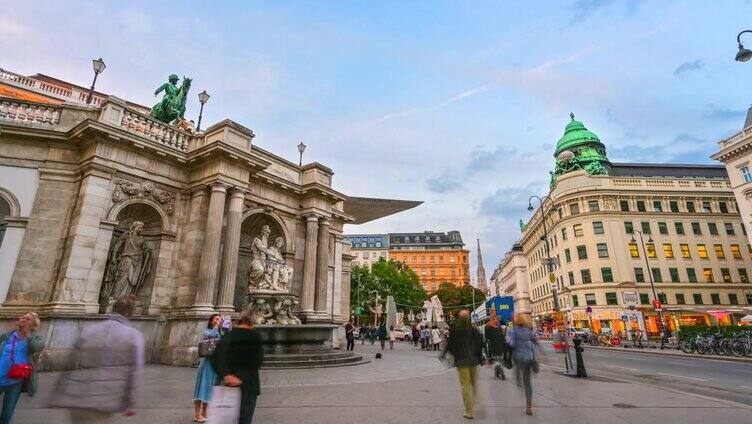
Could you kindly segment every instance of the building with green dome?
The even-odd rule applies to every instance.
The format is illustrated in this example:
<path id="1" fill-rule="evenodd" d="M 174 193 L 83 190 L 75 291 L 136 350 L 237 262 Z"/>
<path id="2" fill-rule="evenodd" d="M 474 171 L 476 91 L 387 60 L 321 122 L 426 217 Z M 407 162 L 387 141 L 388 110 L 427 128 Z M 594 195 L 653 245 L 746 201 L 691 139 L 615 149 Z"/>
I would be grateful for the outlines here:
<path id="1" fill-rule="evenodd" d="M 554 153 L 555 163 L 555 168 L 551 175 L 550 184 L 552 188 L 556 185 L 557 178 L 566 173 L 577 170 L 584 170 L 590 175 L 607 175 L 611 166 L 610 162 L 606 155 L 606 148 L 597 135 L 586 128 L 582 122 L 575 120 L 574 114 L 570 113 L 571 121 L 565 128 L 565 132 L 558 142 Z"/>

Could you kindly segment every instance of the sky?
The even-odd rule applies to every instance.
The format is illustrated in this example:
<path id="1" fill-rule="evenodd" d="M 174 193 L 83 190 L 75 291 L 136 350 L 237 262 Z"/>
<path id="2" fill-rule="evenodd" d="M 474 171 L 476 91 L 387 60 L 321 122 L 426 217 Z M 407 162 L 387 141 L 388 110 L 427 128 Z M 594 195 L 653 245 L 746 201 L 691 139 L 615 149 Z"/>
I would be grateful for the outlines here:
<path id="1" fill-rule="evenodd" d="M 197 118 L 199 107 L 195 94 L 205 89 L 212 97 L 205 107 L 202 127 L 229 117 L 255 131 L 255 144 L 295 162 L 300 140 L 308 146 L 303 161 L 317 161 L 335 169 L 334 188 L 348 195 L 417 200 L 425 202 L 415 209 L 363 225 L 346 227 L 346 233 L 459 230 L 474 255 L 476 238 L 480 238 L 488 276 L 520 234 L 518 220 L 528 218 L 528 196 L 546 194 L 554 147 L 572 113 L 605 143 L 610 160 L 618 162 L 710 163 L 718 140 L 739 130 L 751 101 L 752 63 L 735 63 L 737 32 L 752 27 L 752 1 L 533 1 L 362 1 L 88 2 L 3 0 L 0 15 L 0 67 L 23 74 L 43 73 L 88 87 L 92 78 L 91 59 L 102 57 L 108 66 L 96 82 L 98 90 L 149 106 L 157 101 L 152 92 L 173 73 L 194 78 L 187 115 Z M 752 47 L 752 34 L 742 40 Z"/>

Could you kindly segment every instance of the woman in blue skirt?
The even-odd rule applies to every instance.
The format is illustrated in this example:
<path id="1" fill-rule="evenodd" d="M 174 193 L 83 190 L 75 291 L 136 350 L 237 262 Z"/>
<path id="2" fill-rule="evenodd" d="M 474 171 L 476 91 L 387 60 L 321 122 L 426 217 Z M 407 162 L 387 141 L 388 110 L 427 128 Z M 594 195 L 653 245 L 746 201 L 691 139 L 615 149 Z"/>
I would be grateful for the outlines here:
<path id="1" fill-rule="evenodd" d="M 206 421 L 207 409 L 210 400 L 213 387 L 217 376 L 211 364 L 210 358 L 204 357 L 200 359 L 198 368 L 194 394 L 194 422 L 202 423 Z M 223 318 L 218 314 L 213 314 L 208 321 L 207 328 L 202 335 L 202 340 L 221 337 L 219 328 Z"/>

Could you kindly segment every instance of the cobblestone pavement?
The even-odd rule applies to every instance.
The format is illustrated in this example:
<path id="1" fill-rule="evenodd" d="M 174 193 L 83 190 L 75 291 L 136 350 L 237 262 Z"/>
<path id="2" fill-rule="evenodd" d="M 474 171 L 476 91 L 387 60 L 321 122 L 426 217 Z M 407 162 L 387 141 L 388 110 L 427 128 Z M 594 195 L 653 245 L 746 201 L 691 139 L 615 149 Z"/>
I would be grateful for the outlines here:
<path id="1" fill-rule="evenodd" d="M 399 343 L 394 351 L 385 350 L 382 359 L 358 366 L 305 370 L 262 370 L 263 385 L 255 423 L 367 424 L 410 423 L 463 423 L 460 392 L 455 371 L 444 367 L 436 358 L 438 353 L 421 351 L 405 343 Z M 476 423 L 573 423 L 606 422 L 610 424 L 633 423 L 746 423 L 752 410 L 741 404 L 633 382 L 594 375 L 586 380 L 576 380 L 560 375 L 556 367 L 543 365 L 541 373 L 534 379 L 535 416 L 529 418 L 523 414 L 524 394 L 511 380 L 501 381 L 494 378 L 490 368 L 479 369 Z M 118 417 L 114 423 L 190 423 L 195 369 L 160 366 L 147 367 L 145 396 L 135 418 Z M 56 374 L 50 373 L 40 376 L 40 395 L 32 399 L 22 398 L 14 423 L 65 424 L 69 422 L 64 412 L 46 408 L 46 398 Z M 356 349 L 372 358 L 379 348 L 357 344 Z M 558 362 L 541 358 L 545 364 Z"/>

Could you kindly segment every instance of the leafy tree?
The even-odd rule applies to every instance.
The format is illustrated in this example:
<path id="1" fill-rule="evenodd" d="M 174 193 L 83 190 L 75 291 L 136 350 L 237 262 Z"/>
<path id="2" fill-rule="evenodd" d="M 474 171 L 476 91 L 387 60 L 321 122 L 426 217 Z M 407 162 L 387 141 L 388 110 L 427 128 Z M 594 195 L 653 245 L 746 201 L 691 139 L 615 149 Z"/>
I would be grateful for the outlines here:
<path id="1" fill-rule="evenodd" d="M 443 305 L 445 317 L 454 316 L 462 309 L 467 309 L 471 311 L 474 309 L 472 305 L 474 299 L 476 308 L 486 298 L 485 293 L 468 284 L 461 287 L 457 287 L 453 283 L 445 282 L 440 284 L 439 288 L 432 294 L 437 296 Z M 473 300 L 473 292 L 475 292 L 475 296 Z"/>
<path id="2" fill-rule="evenodd" d="M 376 293 L 384 302 L 389 294 L 393 296 L 397 305 L 397 310 L 406 312 L 412 309 L 420 308 L 427 297 L 426 293 L 422 286 L 416 273 L 401 261 L 382 259 L 373 264 L 371 268 L 355 265 L 351 272 L 351 286 L 350 301 L 353 309 L 360 305 L 364 314 L 371 315 L 371 308 L 373 308 Z"/>

